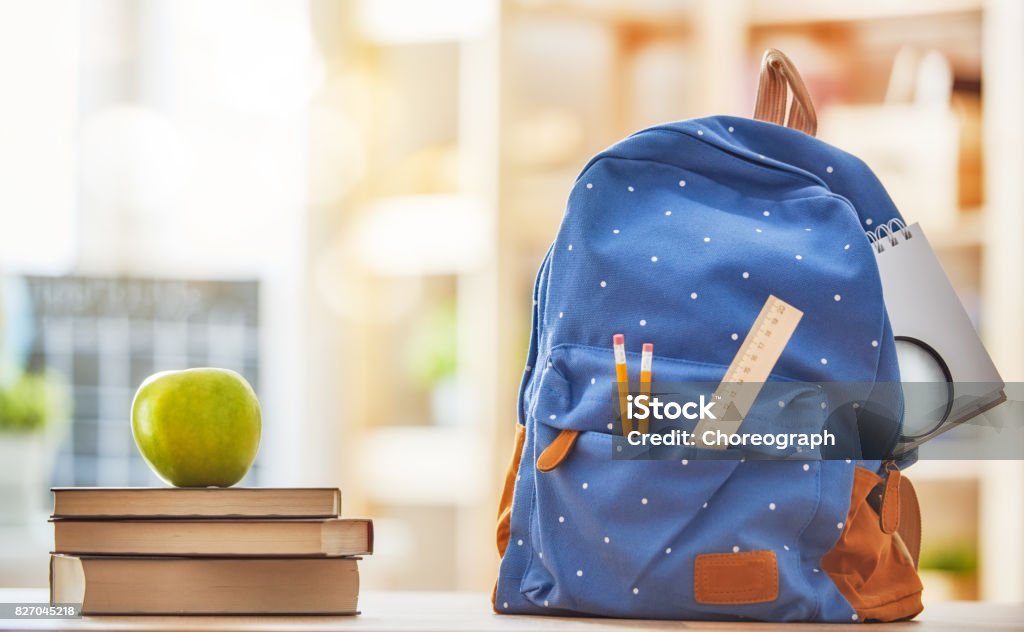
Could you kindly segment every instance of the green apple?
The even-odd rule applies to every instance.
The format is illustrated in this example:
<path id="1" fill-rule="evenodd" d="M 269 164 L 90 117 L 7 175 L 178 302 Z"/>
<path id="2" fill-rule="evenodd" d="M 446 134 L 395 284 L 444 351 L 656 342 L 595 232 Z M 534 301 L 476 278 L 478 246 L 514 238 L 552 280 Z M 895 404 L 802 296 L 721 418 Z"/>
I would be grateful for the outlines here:
<path id="1" fill-rule="evenodd" d="M 215 368 L 193 368 L 185 370 L 163 372 L 152 375 L 141 384 L 133 400 L 131 420 L 133 437 L 141 453 L 154 472 L 168 483 L 180 487 L 229 487 L 243 478 L 253 463 L 259 448 L 261 432 L 261 409 L 253 389 L 242 376 L 231 370 Z"/>

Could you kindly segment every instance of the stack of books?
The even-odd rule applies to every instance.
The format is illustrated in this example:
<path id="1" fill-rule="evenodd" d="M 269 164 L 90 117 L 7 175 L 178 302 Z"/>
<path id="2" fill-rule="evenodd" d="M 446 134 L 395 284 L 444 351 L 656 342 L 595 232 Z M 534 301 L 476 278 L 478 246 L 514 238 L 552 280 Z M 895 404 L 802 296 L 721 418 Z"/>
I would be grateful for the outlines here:
<path id="1" fill-rule="evenodd" d="M 356 614 L 359 583 L 357 560 L 373 551 L 373 530 L 371 520 L 341 519 L 341 493 L 335 488 L 54 488 L 53 522 L 55 543 L 50 563 L 50 595 L 52 603 L 81 603 L 83 614 Z"/>

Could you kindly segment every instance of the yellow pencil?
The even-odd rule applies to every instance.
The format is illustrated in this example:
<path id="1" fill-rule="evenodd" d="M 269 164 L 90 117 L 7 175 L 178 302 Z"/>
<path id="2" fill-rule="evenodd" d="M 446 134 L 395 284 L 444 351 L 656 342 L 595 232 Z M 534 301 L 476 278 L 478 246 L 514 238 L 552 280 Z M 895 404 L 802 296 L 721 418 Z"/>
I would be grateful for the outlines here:
<path id="1" fill-rule="evenodd" d="M 650 396 L 650 392 L 652 363 L 653 355 L 653 343 L 645 343 L 642 348 L 641 366 L 640 375 L 640 395 Z M 645 434 L 649 432 L 649 418 L 638 420 L 638 430 Z"/>
<path id="2" fill-rule="evenodd" d="M 629 393 L 628 374 L 624 338 L 624 334 L 615 334 L 613 337 L 613 347 L 614 351 L 616 375 L 618 386 L 618 391 L 623 433 L 624 437 L 633 431 L 632 421 L 629 416 L 628 411 L 628 399 Z"/>

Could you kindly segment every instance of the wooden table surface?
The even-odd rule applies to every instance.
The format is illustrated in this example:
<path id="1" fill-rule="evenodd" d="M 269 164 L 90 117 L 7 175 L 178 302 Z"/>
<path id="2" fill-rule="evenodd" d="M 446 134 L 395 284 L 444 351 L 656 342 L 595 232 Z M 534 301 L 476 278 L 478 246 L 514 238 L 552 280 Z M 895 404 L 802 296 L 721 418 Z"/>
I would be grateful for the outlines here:
<path id="1" fill-rule="evenodd" d="M 361 615 L 350 617 L 209 617 L 205 616 L 185 617 L 89 617 L 61 620 L 22 620 L 0 619 L 0 630 L 24 630 L 207 631 L 257 630 L 261 631 L 350 630 L 369 632 L 399 631 L 414 632 L 511 631 L 532 632 L 555 631 L 616 632 L 620 630 L 721 630 L 738 629 L 754 631 L 792 629 L 793 625 L 597 619 L 496 615 L 491 612 L 488 595 L 475 593 L 369 592 L 360 597 Z M 929 606 L 915 622 L 867 626 L 810 624 L 798 626 L 801 632 L 866 629 L 870 632 L 909 630 L 917 632 L 945 631 L 1024 630 L 1024 605 L 1002 605 L 971 602 L 951 602 Z M 46 591 L 36 589 L 0 589 L 0 603 L 46 602 Z"/>

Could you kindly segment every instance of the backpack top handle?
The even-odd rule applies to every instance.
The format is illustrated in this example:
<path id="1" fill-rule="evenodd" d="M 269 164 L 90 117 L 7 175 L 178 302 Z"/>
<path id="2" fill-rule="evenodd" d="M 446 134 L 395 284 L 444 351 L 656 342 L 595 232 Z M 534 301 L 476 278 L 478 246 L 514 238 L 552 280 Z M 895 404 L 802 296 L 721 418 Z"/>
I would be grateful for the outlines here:
<path id="1" fill-rule="evenodd" d="M 780 125 L 784 125 L 814 136 L 817 129 L 817 118 L 810 96 L 797 69 L 789 58 L 778 49 L 768 48 L 762 58 L 757 96 L 755 105 L 754 118 Z M 788 117 L 786 109 L 790 91 L 793 99 L 789 105 Z"/>

